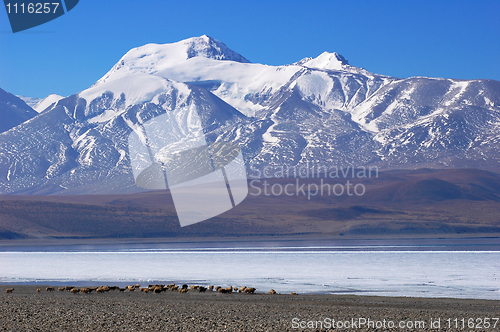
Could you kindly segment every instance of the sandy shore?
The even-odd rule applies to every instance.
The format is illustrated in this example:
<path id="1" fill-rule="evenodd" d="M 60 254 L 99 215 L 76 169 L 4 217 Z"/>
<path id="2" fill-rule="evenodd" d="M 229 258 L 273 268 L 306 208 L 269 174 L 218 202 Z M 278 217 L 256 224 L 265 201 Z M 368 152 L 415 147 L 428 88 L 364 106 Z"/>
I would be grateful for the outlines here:
<path id="1" fill-rule="evenodd" d="M 185 294 L 169 291 L 158 294 L 124 291 L 110 291 L 105 293 L 75 294 L 65 291 L 45 292 L 45 286 L 2 286 L 0 288 L 0 331 L 281 331 L 322 331 L 331 330 L 335 327 L 344 327 L 336 330 L 377 331 L 500 331 L 500 301 L 478 300 L 373 297 L 346 295 L 316 295 L 222 294 L 214 292 L 200 293 L 192 290 Z M 14 288 L 13 293 L 6 293 L 6 288 Z M 41 288 L 43 292 L 37 293 L 36 288 Z"/>

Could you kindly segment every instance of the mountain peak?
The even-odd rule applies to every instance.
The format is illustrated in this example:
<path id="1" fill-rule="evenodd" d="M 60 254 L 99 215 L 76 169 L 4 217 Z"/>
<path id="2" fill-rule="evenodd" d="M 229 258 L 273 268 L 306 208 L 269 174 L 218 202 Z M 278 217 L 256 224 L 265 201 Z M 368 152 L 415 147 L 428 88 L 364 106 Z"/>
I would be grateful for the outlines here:
<path id="1" fill-rule="evenodd" d="M 166 68 L 174 67 L 190 59 L 198 57 L 221 60 L 233 61 L 243 63 L 249 63 L 249 61 L 241 55 L 228 48 L 224 43 L 206 35 L 189 38 L 178 42 L 167 44 L 148 44 L 130 50 L 115 64 L 111 70 L 95 84 L 99 84 L 109 80 L 125 76 L 129 74 L 138 73 L 154 74 Z"/>
<path id="2" fill-rule="evenodd" d="M 334 70 L 339 70 L 343 69 L 343 66 L 348 66 L 349 64 L 347 60 L 341 55 L 335 52 L 331 53 L 327 52 L 323 52 L 322 54 L 315 58 L 306 58 L 296 63 L 305 67 L 321 69 Z"/>
<path id="3" fill-rule="evenodd" d="M 230 49 L 223 43 L 211 37 L 206 35 L 201 35 L 203 36 L 190 38 L 183 41 L 179 42 L 184 44 L 188 47 L 186 51 L 187 59 L 195 57 L 202 57 L 209 58 L 217 60 L 227 60 L 245 63 L 250 63 L 247 59 Z"/>

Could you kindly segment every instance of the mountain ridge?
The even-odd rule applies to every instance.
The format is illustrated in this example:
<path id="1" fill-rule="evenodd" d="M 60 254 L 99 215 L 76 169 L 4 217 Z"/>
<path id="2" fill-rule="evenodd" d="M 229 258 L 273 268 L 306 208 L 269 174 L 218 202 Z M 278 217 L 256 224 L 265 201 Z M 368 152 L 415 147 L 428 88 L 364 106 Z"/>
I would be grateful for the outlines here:
<path id="1" fill-rule="evenodd" d="M 195 107 L 208 125 L 204 132 L 208 142 L 233 141 L 240 145 L 247 167 L 319 166 L 332 167 L 344 165 L 376 166 L 383 170 L 403 168 L 455 168 L 472 167 L 495 171 L 500 171 L 500 82 L 491 80 L 458 80 L 442 78 L 414 77 L 404 79 L 371 73 L 365 69 L 349 65 L 347 60 L 338 54 L 325 52 L 316 58 L 307 58 L 290 65 L 274 66 L 252 63 L 207 35 L 165 45 L 149 44 L 130 51 L 109 71 L 90 88 L 54 103 L 33 120 L 0 136 L 0 193 L 64 193 L 135 192 L 126 137 L 141 123 L 167 112 L 182 114 L 185 107 Z"/>
<path id="2" fill-rule="evenodd" d="M 0 123 L 0 133 L 7 131 L 35 117 L 38 113 L 32 108 L 22 99 L 0 88 L 0 112 L 2 115 L 2 120 Z"/>

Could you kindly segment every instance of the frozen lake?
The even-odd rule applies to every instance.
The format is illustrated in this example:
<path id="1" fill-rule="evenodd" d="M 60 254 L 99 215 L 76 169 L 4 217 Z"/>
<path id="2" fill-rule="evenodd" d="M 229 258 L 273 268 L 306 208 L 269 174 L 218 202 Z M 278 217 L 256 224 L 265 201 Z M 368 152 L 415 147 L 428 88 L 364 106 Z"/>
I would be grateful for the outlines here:
<path id="1" fill-rule="evenodd" d="M 359 247 L 344 248 L 327 247 L 282 247 L 167 249 L 72 250 L 62 251 L 0 251 L 0 283 L 76 284 L 98 284 L 121 285 L 133 283 L 181 283 L 210 285 L 255 287 L 262 292 L 273 288 L 280 293 L 346 293 L 367 295 L 437 297 L 500 299 L 500 251 L 395 250 L 385 247 Z"/>

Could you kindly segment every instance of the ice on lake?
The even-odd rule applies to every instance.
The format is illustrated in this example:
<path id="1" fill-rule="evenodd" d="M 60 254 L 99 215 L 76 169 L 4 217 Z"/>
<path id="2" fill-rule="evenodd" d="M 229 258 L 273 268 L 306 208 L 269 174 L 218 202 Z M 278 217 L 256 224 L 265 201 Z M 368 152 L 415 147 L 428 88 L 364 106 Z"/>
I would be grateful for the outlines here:
<path id="1" fill-rule="evenodd" d="M 246 248 L 148 249 L 88 251 L 16 251 L 0 252 L 0 283 L 29 283 L 52 284 L 62 283 L 85 284 L 116 284 L 170 282 L 207 285 L 236 286 L 256 287 L 259 291 L 266 292 L 273 287 L 280 293 L 346 293 L 367 295 L 437 297 L 500 299 L 500 251 L 421 251 L 365 250 L 345 251 L 334 247 L 284 248 L 265 247 L 261 248 Z"/>

